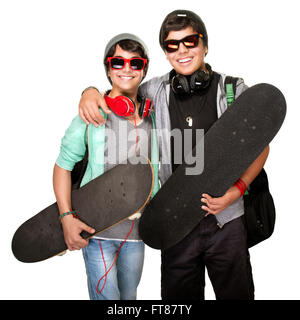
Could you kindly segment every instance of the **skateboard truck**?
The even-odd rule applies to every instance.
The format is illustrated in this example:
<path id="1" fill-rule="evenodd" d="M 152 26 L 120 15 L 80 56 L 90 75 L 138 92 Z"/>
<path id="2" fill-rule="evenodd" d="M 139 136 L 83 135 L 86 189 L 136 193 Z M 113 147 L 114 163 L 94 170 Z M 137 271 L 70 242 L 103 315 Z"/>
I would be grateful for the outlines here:
<path id="1" fill-rule="evenodd" d="M 142 214 L 140 212 L 136 212 L 136 213 L 132 215 L 127 219 L 132 220 L 139 219 L 140 218 Z"/>

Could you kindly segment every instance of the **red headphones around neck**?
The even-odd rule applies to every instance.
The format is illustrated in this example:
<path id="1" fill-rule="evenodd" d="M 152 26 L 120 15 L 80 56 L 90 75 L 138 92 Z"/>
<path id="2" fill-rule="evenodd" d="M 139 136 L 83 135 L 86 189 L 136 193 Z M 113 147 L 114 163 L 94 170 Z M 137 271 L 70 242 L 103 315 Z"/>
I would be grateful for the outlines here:
<path id="1" fill-rule="evenodd" d="M 133 115 L 135 112 L 136 108 L 135 104 L 133 100 L 125 96 L 118 96 L 114 98 L 110 98 L 107 94 L 109 93 L 105 93 L 104 97 L 107 104 L 110 109 L 116 114 L 120 116 L 128 117 Z M 150 115 L 153 109 L 153 103 L 150 99 L 143 97 L 138 96 L 138 101 L 140 102 L 139 115 L 142 119 Z"/>

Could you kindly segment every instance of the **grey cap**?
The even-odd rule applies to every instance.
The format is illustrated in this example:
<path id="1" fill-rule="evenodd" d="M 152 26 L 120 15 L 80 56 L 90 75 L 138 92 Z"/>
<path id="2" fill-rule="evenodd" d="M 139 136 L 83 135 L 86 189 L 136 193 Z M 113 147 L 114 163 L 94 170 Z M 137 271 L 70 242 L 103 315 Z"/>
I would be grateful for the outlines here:
<path id="1" fill-rule="evenodd" d="M 105 59 L 106 56 L 111 47 L 123 40 L 132 40 L 141 44 L 144 49 L 148 57 L 148 49 L 144 42 L 138 37 L 136 35 L 128 33 L 121 33 L 123 34 L 119 34 L 112 38 L 108 43 L 105 48 L 103 60 L 104 64 L 106 62 Z"/>

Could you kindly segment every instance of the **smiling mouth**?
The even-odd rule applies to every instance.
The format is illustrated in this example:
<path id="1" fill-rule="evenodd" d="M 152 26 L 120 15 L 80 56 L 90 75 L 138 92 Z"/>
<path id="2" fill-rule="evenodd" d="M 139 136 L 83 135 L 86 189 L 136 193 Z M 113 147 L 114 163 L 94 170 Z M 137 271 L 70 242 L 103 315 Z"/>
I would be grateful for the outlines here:
<path id="1" fill-rule="evenodd" d="M 119 78 L 126 80 L 130 80 L 134 78 L 133 76 L 126 76 L 120 75 Z"/>
<path id="2" fill-rule="evenodd" d="M 181 64 L 186 64 L 190 62 L 190 60 L 191 62 L 193 58 L 191 57 L 186 58 L 178 59 L 177 62 Z"/>

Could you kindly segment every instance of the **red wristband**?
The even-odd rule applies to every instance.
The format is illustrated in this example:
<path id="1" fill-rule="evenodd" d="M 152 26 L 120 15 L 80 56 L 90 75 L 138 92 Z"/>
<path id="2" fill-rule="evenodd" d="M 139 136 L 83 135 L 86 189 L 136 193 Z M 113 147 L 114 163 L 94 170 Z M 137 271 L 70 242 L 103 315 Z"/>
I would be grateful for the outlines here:
<path id="1" fill-rule="evenodd" d="M 242 179 L 239 178 L 235 183 L 234 185 L 238 188 L 241 194 L 242 197 L 245 193 L 247 189 L 247 187 L 245 183 Z"/>

